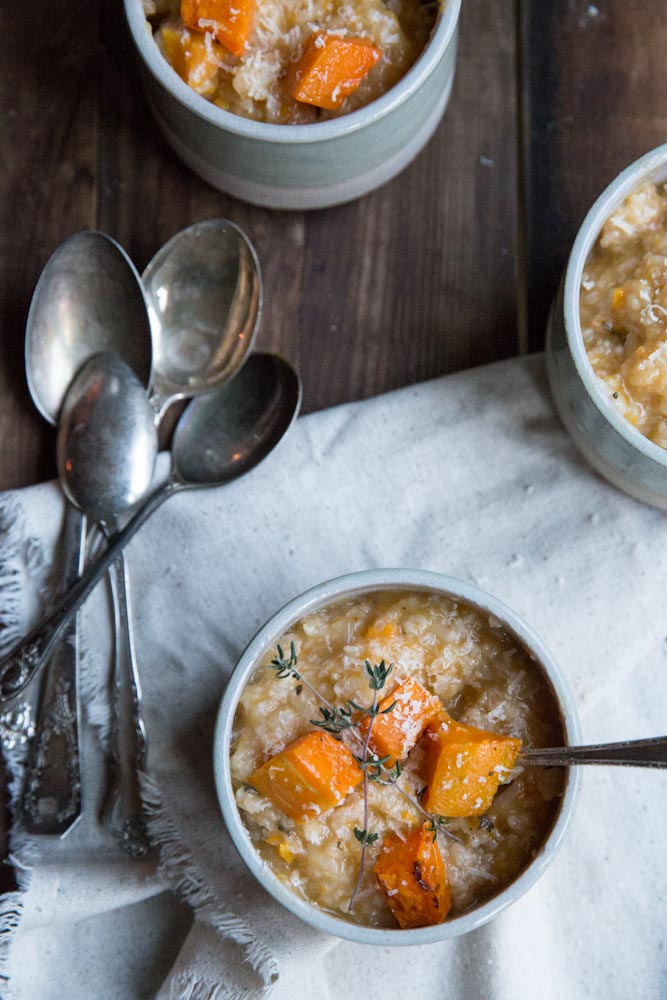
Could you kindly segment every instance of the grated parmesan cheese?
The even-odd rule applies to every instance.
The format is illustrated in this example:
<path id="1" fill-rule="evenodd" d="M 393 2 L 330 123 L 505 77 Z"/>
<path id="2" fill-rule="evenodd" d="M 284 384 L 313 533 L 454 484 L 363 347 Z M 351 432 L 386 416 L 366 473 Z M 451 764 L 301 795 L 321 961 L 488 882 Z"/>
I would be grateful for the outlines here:
<path id="1" fill-rule="evenodd" d="M 329 0 L 257 0 L 252 33 L 243 56 L 234 59 L 216 40 L 214 45 L 217 50 L 215 65 L 221 68 L 215 92 L 207 96 L 220 106 L 243 116 L 270 122 L 305 123 L 351 111 L 381 96 L 405 74 L 424 48 L 434 24 L 437 11 L 418 0 L 387 4 L 382 0 L 352 0 L 336 4 Z M 364 38 L 382 51 L 382 59 L 354 93 L 346 98 L 339 111 L 324 111 L 291 99 L 286 86 L 288 68 L 300 60 L 312 35 L 318 32 L 325 32 L 343 37 Z M 176 0 L 143 0 L 146 15 L 166 26 L 184 31 Z M 214 19 L 202 18 L 197 21 L 200 29 L 216 34 L 222 26 Z M 230 15 L 235 19 L 241 12 L 238 7 L 230 7 Z M 348 643 L 355 633 L 352 622 Z M 321 37 L 316 43 L 322 47 L 325 43 Z M 334 99 L 338 99 L 340 92 L 337 88 Z M 159 26 L 155 37 L 159 42 Z"/>

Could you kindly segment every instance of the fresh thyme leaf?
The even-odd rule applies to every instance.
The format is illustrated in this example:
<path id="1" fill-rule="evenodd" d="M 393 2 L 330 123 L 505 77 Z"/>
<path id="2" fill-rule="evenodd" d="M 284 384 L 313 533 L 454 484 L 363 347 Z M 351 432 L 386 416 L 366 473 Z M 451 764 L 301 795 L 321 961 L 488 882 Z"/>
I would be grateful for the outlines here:
<path id="1" fill-rule="evenodd" d="M 372 766 L 382 767 L 387 761 L 391 759 L 391 755 L 388 754 L 381 758 L 374 756 L 372 756 L 369 758 L 367 763 Z"/>
<path id="2" fill-rule="evenodd" d="M 371 845 L 379 839 L 379 834 L 370 832 L 365 829 L 362 830 L 354 826 L 354 834 L 357 840 L 363 845 Z"/>
<path id="3" fill-rule="evenodd" d="M 369 684 L 371 690 L 378 691 L 383 688 L 389 675 L 393 668 L 393 664 L 386 665 L 384 658 L 380 663 L 373 666 L 367 659 L 365 663 L 366 670 L 370 677 Z"/>
<path id="4" fill-rule="evenodd" d="M 276 678 L 281 679 L 292 677 L 297 680 L 301 680 L 301 676 L 296 669 L 298 658 L 294 641 L 292 641 L 290 648 L 290 658 L 286 659 L 281 645 L 277 643 L 277 656 L 270 662 L 269 666 L 276 671 Z"/>
<path id="5" fill-rule="evenodd" d="M 338 734 L 352 726 L 350 718 L 352 712 L 348 709 L 335 707 L 331 709 L 324 707 L 320 707 L 319 711 L 323 719 L 310 719 L 311 724 L 323 729 L 333 734 Z"/>
<path id="6" fill-rule="evenodd" d="M 426 826 L 427 831 L 433 833 L 433 842 L 437 839 L 438 832 L 458 843 L 462 842 L 460 838 L 452 833 L 446 828 L 449 821 L 446 817 L 438 814 L 432 814 Z"/>
<path id="7" fill-rule="evenodd" d="M 382 710 L 380 714 L 387 714 L 393 711 L 393 710 L 398 703 L 397 701 L 394 701 L 391 705 L 386 708 Z"/>

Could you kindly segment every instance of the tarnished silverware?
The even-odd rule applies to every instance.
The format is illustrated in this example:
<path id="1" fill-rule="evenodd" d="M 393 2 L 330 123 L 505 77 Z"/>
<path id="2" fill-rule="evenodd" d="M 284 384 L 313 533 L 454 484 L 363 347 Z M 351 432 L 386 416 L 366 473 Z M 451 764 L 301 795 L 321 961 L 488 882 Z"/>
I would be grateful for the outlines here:
<path id="1" fill-rule="evenodd" d="M 119 245 L 102 233 L 86 231 L 76 234 L 61 244 L 47 263 L 35 289 L 27 322 L 25 354 L 27 380 L 35 406 L 50 423 L 56 422 L 66 391 L 78 369 L 92 354 L 110 348 L 124 355 L 145 385 L 151 370 L 151 331 L 142 287 L 134 266 Z M 76 624 L 71 625 L 63 637 L 62 645 L 55 650 L 42 691 L 38 695 L 36 720 L 28 736 L 35 739 L 29 757 L 19 810 L 30 833 L 64 835 L 78 819 L 81 809 Z M 76 578 L 83 559 L 86 521 L 83 513 L 67 503 L 63 539 L 63 578 L 70 585 Z M 71 755 L 62 753 L 64 745 L 71 745 Z M 24 727 L 29 717 L 24 711 L 21 715 Z"/>
<path id="2" fill-rule="evenodd" d="M 69 621 L 119 553 L 148 518 L 170 496 L 186 490 L 219 486 L 234 480 L 255 468 L 277 445 L 289 430 L 300 408 L 302 390 L 298 376 L 289 363 L 275 355 L 258 353 L 252 356 L 234 380 L 192 401 L 179 420 L 174 438 L 171 473 L 167 481 L 141 503 L 123 529 L 111 539 L 107 548 L 58 602 L 51 611 L 12 652 L 0 660 L 0 701 L 19 695 L 40 668 Z"/>
<path id="3" fill-rule="evenodd" d="M 667 768 L 667 736 L 629 741 L 581 746 L 553 748 L 525 748 L 521 750 L 518 760 L 520 764 L 543 766 L 609 765 L 660 768 Z"/>
<path id="4" fill-rule="evenodd" d="M 55 649 L 39 695 L 35 729 L 30 746 L 19 810 L 25 830 L 34 835 L 64 836 L 79 819 L 82 811 L 79 739 L 80 711 L 77 677 L 79 655 L 77 622 L 75 617 L 69 624 L 60 643 Z M 85 517 L 75 508 L 67 504 L 63 541 L 62 590 L 77 580 L 83 567 L 83 554 L 85 550 Z"/>
<path id="5" fill-rule="evenodd" d="M 122 360 L 113 354 L 101 353 L 89 359 L 75 376 L 64 399 L 59 422 L 57 456 L 61 484 L 68 499 L 106 529 L 115 529 L 118 517 L 135 504 L 144 495 L 151 483 L 157 451 L 157 433 L 153 409 L 138 378 Z M 146 743 L 140 708 L 139 680 L 135 662 L 128 595 L 129 584 L 126 565 L 121 552 L 111 568 L 115 630 L 114 683 L 111 740 L 112 776 L 112 803 L 104 813 L 111 831 L 134 858 L 144 856 L 150 849 L 141 817 L 137 769 L 145 760 Z"/>

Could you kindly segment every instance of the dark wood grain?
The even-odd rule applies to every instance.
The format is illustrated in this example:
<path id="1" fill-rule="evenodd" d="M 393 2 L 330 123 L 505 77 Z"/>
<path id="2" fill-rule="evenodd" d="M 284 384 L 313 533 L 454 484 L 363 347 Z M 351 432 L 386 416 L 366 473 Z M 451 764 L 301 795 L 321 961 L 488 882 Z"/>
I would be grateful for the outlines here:
<path id="1" fill-rule="evenodd" d="M 52 436 L 30 403 L 23 368 L 23 340 L 25 320 L 33 287 L 48 256 L 66 234 L 94 225 L 96 216 L 97 135 L 96 64 L 97 36 L 95 10 L 84 0 L 59 5 L 59 16 L 54 19 L 52 6 L 44 1 L 33 6 L 30 18 L 17 17 L 7 4 L 0 5 L 0 37 L 2 41 L 2 71 L 0 75 L 0 104 L 2 119 L 0 186 L 0 452 L 1 456 L 0 487 L 19 485 L 54 474 Z M 83 33 L 81 22 L 89 24 Z"/>
<path id="2" fill-rule="evenodd" d="M 548 4 L 522 0 L 521 41 L 521 75 L 524 197 L 522 207 L 525 230 L 525 300 L 528 344 L 532 350 L 542 349 L 549 306 L 577 230 L 590 205 L 621 170 L 644 153 L 667 140 L 667 5 L 661 0 L 606 0 L 597 4 L 574 0 L 552 0 Z"/>
<path id="3" fill-rule="evenodd" d="M 458 72 L 451 103 L 439 131 L 422 155 L 395 181 L 357 203 L 314 213 L 275 213 L 235 202 L 194 177 L 166 146 L 147 111 L 119 4 L 74 0 L 63 8 L 56 35 L 21 23 L 2 5 L 0 27 L 6 51 L 1 94 L 12 113 L 6 146 L 11 152 L 2 167 L 0 306 L 2 341 L 0 360 L 0 488 L 28 484 L 53 474 L 53 434 L 31 407 L 22 370 L 22 344 L 27 306 L 40 270 L 57 244 L 78 228 L 97 227 L 120 241 L 141 269 L 167 237 L 196 220 L 227 216 L 244 227 L 257 247 L 264 271 L 266 308 L 259 344 L 284 353 L 299 366 L 304 380 L 306 412 L 514 354 L 518 348 L 516 329 L 516 210 L 517 170 L 514 7 L 511 0 L 477 0 L 464 4 Z M 35 0 L 43 24 L 52 22 L 53 5 L 46 0 Z"/>

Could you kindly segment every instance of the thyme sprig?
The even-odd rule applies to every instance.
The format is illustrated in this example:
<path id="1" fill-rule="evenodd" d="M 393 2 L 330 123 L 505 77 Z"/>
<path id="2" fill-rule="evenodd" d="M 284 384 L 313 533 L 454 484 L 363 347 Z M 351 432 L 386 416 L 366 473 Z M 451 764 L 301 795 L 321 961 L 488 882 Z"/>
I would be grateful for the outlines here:
<path id="1" fill-rule="evenodd" d="M 335 735 L 337 735 L 353 727 L 352 715 L 355 709 L 353 703 L 348 701 L 345 706 L 332 708 L 320 707 L 319 709 L 322 719 L 310 719 L 311 724 Z"/>
<path id="2" fill-rule="evenodd" d="M 290 645 L 290 657 L 286 660 L 282 647 L 277 645 L 277 656 L 270 662 L 269 667 L 275 671 L 276 679 L 292 678 L 306 687 L 324 706 L 328 711 L 334 715 L 338 712 L 334 705 L 330 702 L 296 669 L 298 658 L 294 641 Z"/>
<path id="3" fill-rule="evenodd" d="M 297 669 L 298 657 L 294 641 L 290 645 L 290 655 L 287 659 L 281 646 L 277 645 L 277 656 L 269 663 L 269 668 L 274 670 L 276 679 L 292 678 L 307 688 L 321 704 L 319 708 L 321 718 L 310 720 L 311 724 L 336 736 L 346 732 L 355 740 L 361 752 L 354 755 L 363 773 L 363 798 L 364 804 L 363 829 L 354 826 L 354 835 L 362 847 L 359 874 L 348 907 L 351 912 L 364 878 L 367 847 L 379 840 L 379 835 L 368 830 L 368 782 L 372 781 L 383 786 L 391 785 L 410 806 L 425 817 L 428 831 L 433 833 L 433 840 L 440 834 L 459 843 L 461 839 L 446 829 L 448 819 L 438 814 L 430 814 L 421 803 L 426 787 L 422 788 L 415 798 L 398 783 L 403 771 L 399 761 L 392 767 L 387 767 L 390 755 L 380 758 L 369 749 L 374 720 L 381 714 L 387 714 L 395 709 L 396 701 L 381 711 L 378 700 L 378 692 L 382 690 L 393 668 L 393 664 L 387 665 L 384 660 L 374 666 L 366 659 L 365 668 L 369 678 L 369 686 L 373 693 L 372 703 L 368 706 L 363 706 L 349 698 L 343 706 L 335 706 Z M 363 737 L 360 731 L 360 725 L 368 718 L 368 726 Z"/>
<path id="4" fill-rule="evenodd" d="M 365 665 L 369 678 L 369 686 L 373 692 L 373 700 L 368 712 L 369 719 L 362 750 L 361 756 L 356 758 L 363 772 L 363 804 L 364 826 L 362 831 L 354 828 L 355 835 L 361 844 L 361 854 L 358 877 L 348 905 L 348 911 L 352 912 L 354 904 L 362 884 L 365 874 L 367 847 L 378 839 L 378 834 L 368 832 L 368 791 L 370 768 L 374 774 L 380 774 L 379 767 L 390 758 L 379 760 L 374 754 L 370 754 L 370 742 L 373 726 L 379 710 L 378 699 L 378 692 L 382 690 L 393 668 L 392 664 L 387 665 L 383 659 L 380 664 L 373 666 L 366 660 Z"/>

